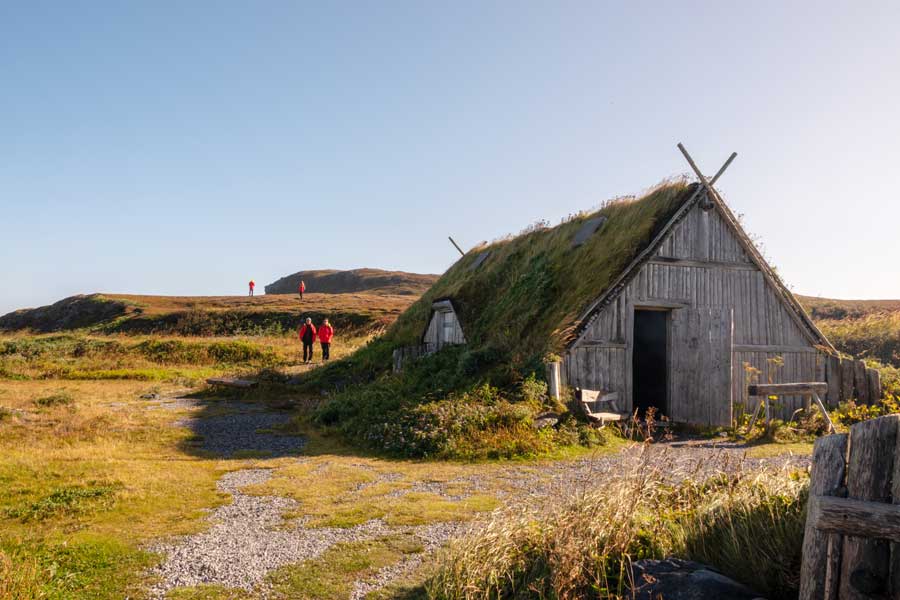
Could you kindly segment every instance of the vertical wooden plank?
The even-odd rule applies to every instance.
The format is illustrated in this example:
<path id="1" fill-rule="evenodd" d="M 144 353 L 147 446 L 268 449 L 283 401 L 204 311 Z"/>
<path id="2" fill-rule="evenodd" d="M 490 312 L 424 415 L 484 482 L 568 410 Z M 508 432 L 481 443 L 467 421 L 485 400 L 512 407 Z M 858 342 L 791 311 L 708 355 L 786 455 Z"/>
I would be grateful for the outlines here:
<path id="1" fill-rule="evenodd" d="M 882 390 L 880 378 L 880 373 L 877 369 L 871 368 L 867 368 L 867 376 L 870 404 L 878 404 L 882 399 Z"/>
<path id="2" fill-rule="evenodd" d="M 708 390 L 709 414 L 709 424 L 719 426 L 730 427 L 733 421 L 732 382 L 732 374 L 733 317 L 731 308 L 716 308 L 711 310 L 711 330 L 713 334 L 710 339 L 711 347 L 711 363 L 713 367 L 713 380 L 715 384 L 711 386 L 703 386 Z"/>
<path id="3" fill-rule="evenodd" d="M 854 424 L 851 428 L 848 465 L 847 488 L 848 498 L 878 502 L 891 502 L 892 481 L 886 475 L 894 472 L 894 454 L 897 443 L 897 427 L 900 416 L 891 415 Z M 889 581 L 890 549 L 888 541 L 846 536 L 843 543 L 839 590 L 841 600 L 868 600 L 874 597 L 885 597 L 889 592 Z"/>
<path id="4" fill-rule="evenodd" d="M 868 381 L 866 373 L 866 364 L 861 360 L 853 360 L 854 368 L 854 388 L 860 404 L 870 405 L 868 390 Z"/>
<path id="5" fill-rule="evenodd" d="M 854 399 L 854 386 L 853 382 L 854 378 L 854 361 L 851 359 L 845 359 L 841 361 L 841 401 L 849 401 Z"/>
<path id="6" fill-rule="evenodd" d="M 814 515 L 811 511 L 808 515 L 803 543 L 799 600 L 837 600 L 838 596 L 842 541 L 843 535 L 820 532 L 813 527 Z M 845 463 L 849 436 L 843 434 L 820 437 L 815 443 L 813 454 L 809 496 L 838 496 L 844 483 Z"/>
<path id="7" fill-rule="evenodd" d="M 826 397 L 826 405 L 830 408 L 836 408 L 841 400 L 841 360 L 839 356 L 829 354 L 825 356 L 825 380 L 828 385 L 828 391 Z"/>

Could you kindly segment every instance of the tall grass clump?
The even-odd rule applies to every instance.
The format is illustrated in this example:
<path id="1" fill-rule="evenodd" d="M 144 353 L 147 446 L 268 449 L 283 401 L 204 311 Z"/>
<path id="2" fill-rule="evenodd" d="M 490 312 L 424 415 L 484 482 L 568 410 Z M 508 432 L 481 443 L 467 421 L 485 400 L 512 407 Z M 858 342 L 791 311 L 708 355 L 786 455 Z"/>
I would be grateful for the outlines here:
<path id="1" fill-rule="evenodd" d="M 654 463 L 644 457 L 620 475 L 605 474 L 600 487 L 537 507 L 511 506 L 494 513 L 484 527 L 450 544 L 438 561 L 439 567 L 427 585 L 430 596 L 438 600 L 496 600 L 526 597 L 567 600 L 581 598 L 628 598 L 633 561 L 645 558 L 679 557 L 704 562 L 772 599 L 796 597 L 805 514 L 806 482 L 784 474 L 739 472 L 699 482 L 672 483 L 673 474 L 664 471 L 658 454 Z"/>

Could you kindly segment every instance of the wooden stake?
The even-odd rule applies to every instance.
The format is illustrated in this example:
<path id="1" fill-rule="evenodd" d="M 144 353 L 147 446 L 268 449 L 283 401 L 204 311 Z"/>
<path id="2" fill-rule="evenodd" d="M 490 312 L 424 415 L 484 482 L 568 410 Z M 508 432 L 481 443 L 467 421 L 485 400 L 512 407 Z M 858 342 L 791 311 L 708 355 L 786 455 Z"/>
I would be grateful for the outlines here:
<path id="1" fill-rule="evenodd" d="M 835 432 L 835 428 L 822 401 L 817 393 L 813 393 L 813 397 L 821 411 L 828 425 L 830 434 Z"/>
<path id="2" fill-rule="evenodd" d="M 461 256 L 465 256 L 465 254 L 453 239 L 450 235 L 448 238 L 453 245 L 459 252 Z"/>

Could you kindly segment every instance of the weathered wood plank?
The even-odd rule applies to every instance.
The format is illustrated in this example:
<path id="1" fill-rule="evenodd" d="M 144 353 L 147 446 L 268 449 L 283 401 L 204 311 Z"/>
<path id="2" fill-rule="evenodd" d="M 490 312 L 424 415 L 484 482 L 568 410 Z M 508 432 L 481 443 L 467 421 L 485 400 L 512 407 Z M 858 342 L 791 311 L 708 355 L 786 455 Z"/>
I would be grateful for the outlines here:
<path id="1" fill-rule="evenodd" d="M 780 353 L 809 353 L 814 354 L 818 351 L 812 346 L 800 346 L 771 344 L 735 344 L 734 349 L 740 352 L 757 352 Z"/>
<path id="2" fill-rule="evenodd" d="M 867 376 L 869 397 L 871 404 L 877 404 L 882 398 L 882 389 L 880 377 L 880 373 L 877 369 L 871 368 L 867 368 L 866 372 Z"/>
<path id="3" fill-rule="evenodd" d="M 879 502 L 890 502 L 891 480 L 886 475 L 894 471 L 894 454 L 897 442 L 897 427 L 900 416 L 892 415 L 855 424 L 851 428 L 850 436 L 851 444 L 848 462 L 847 492 L 850 499 Z M 889 581 L 890 549 L 887 541 L 846 536 L 843 543 L 840 579 L 840 599 L 845 600 L 867 600 L 879 594 L 883 595 L 888 592 Z"/>
<path id="4" fill-rule="evenodd" d="M 747 263 L 699 259 L 700 260 L 659 256 L 647 262 L 650 264 L 700 268 L 707 269 L 750 271 L 757 270 L 754 265 Z"/>
<path id="5" fill-rule="evenodd" d="M 854 397 L 854 387 L 853 383 L 854 377 L 854 369 L 853 360 L 847 359 L 841 360 L 841 401 L 851 401 Z"/>
<path id="6" fill-rule="evenodd" d="M 778 396 L 793 395 L 810 395 L 814 393 L 825 393 L 827 390 L 827 383 L 823 382 L 801 382 L 798 383 L 758 384 L 748 385 L 748 394 L 756 396 L 770 396 L 774 395 Z"/>
<path id="7" fill-rule="evenodd" d="M 856 360 L 854 363 L 854 387 L 856 391 L 856 396 L 861 404 L 870 405 L 868 390 L 868 382 L 865 363 L 861 360 Z"/>
<path id="8" fill-rule="evenodd" d="M 896 542 L 900 542 L 900 505 L 878 502 L 869 502 L 846 498 L 822 496 L 810 496 L 810 505 L 809 514 L 812 518 L 814 527 L 820 531 Z"/>
<path id="9" fill-rule="evenodd" d="M 802 554 L 800 600 L 834 600 L 838 598 L 840 555 L 842 547 L 842 536 L 838 534 L 829 534 L 818 530 L 814 527 L 815 515 L 808 511 Z M 810 487 L 810 496 L 830 496 L 837 495 L 843 487 L 848 439 L 846 434 L 828 436 L 818 439 L 815 443 L 813 454 Z"/>
<path id="10" fill-rule="evenodd" d="M 825 356 L 826 376 L 826 380 L 828 384 L 828 388 L 826 400 L 826 405 L 830 408 L 836 408 L 841 401 L 841 360 L 839 356 L 829 354 Z"/>

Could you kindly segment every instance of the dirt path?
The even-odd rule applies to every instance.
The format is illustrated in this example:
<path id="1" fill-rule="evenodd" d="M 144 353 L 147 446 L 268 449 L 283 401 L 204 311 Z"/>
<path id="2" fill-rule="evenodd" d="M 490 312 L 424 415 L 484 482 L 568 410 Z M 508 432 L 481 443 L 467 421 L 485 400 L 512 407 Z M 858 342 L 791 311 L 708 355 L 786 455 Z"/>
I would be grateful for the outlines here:
<path id="1" fill-rule="evenodd" d="M 307 527 L 309 514 L 287 522 L 286 513 L 297 516 L 299 504 L 290 498 L 244 494 L 242 488 L 267 482 L 274 474 L 270 468 L 254 468 L 232 471 L 219 479 L 218 490 L 232 495 L 232 503 L 215 509 L 208 518 L 211 524 L 208 530 L 151 547 L 166 559 L 151 573 L 159 579 L 150 596 L 161 599 L 174 588 L 211 584 L 243 589 L 265 599 L 270 591 L 265 577 L 279 567 L 317 558 L 337 543 L 363 541 L 396 534 L 412 535 L 421 541 L 421 549 L 353 584 L 350 598 L 358 600 L 416 570 L 429 554 L 471 526 L 459 521 L 432 522 L 417 526 L 389 524 L 377 517 L 352 527 Z M 663 463 L 674 482 L 690 477 L 699 479 L 740 468 L 776 469 L 808 466 L 808 456 L 783 456 L 761 459 L 746 459 L 744 449 L 733 444 L 698 441 L 662 443 L 628 448 L 614 454 L 577 460 L 513 464 L 480 472 L 476 464 L 464 475 L 449 481 L 436 481 L 424 475 L 399 489 L 388 489 L 401 475 L 387 472 L 346 492 L 344 497 L 372 492 L 379 486 L 386 486 L 384 497 L 398 498 L 406 494 L 425 494 L 455 503 L 473 494 L 486 493 L 499 497 L 501 502 L 539 502 L 599 486 L 613 472 L 634 467 L 642 459 Z M 275 434 L 271 429 L 289 419 L 288 413 L 269 412 L 254 404 L 219 403 L 213 417 L 180 419 L 176 425 L 190 427 L 202 440 L 202 449 L 227 459 L 246 452 L 273 458 L 297 455 L 297 465 L 311 459 L 299 455 L 303 447 L 303 438 Z M 347 457 L 318 458 L 317 469 L 360 467 Z M 199 407 L 190 400 L 165 400 L 159 407 L 179 409 Z"/>

